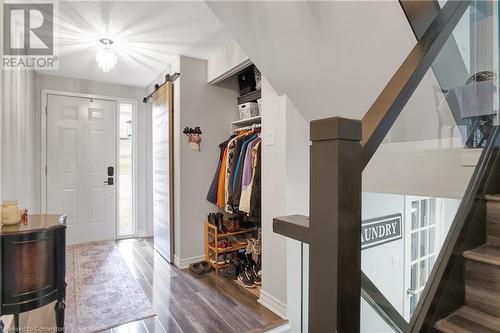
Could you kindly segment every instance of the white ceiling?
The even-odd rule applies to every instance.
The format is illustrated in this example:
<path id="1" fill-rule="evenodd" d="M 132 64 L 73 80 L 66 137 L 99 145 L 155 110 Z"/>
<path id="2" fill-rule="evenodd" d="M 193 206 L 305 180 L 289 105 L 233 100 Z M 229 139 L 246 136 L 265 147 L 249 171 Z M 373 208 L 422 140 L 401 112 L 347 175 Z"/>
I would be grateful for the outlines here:
<path id="1" fill-rule="evenodd" d="M 53 75 L 142 87 L 146 87 L 179 55 L 184 55 L 204 59 L 223 48 L 229 37 L 218 20 L 203 1 L 182 2 L 178 1 L 128 1 L 120 2 L 101 1 L 97 2 L 59 2 L 56 23 L 56 45 L 58 45 L 59 71 L 44 71 L 43 74 Z M 114 40 L 113 46 L 118 58 L 118 64 L 109 73 L 104 73 L 96 64 L 95 57 L 98 47 L 98 40 L 104 37 Z"/>

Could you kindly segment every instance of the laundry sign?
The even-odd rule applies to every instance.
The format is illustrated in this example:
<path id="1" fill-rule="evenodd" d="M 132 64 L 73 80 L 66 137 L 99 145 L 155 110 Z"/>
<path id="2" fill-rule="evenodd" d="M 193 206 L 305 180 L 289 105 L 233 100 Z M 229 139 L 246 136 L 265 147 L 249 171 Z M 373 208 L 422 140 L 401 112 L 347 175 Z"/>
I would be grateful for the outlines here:
<path id="1" fill-rule="evenodd" d="M 372 247 L 400 239 L 402 239 L 402 215 L 400 214 L 391 215 L 377 218 L 362 221 L 361 238 L 361 245 L 362 249 L 366 249 Z"/>

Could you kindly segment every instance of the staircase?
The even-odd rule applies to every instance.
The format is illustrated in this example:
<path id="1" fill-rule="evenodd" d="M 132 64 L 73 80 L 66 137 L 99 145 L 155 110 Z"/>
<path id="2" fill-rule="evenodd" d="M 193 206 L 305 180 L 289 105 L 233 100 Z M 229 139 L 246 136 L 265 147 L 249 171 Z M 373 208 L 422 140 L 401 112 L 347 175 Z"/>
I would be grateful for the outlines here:
<path id="1" fill-rule="evenodd" d="M 465 260 L 465 305 L 455 312 L 446 318 L 437 322 L 435 326 L 439 331 L 446 333 L 489 333 L 500 332 L 500 195 L 485 196 L 487 203 L 487 243 L 475 249 L 463 253 Z"/>

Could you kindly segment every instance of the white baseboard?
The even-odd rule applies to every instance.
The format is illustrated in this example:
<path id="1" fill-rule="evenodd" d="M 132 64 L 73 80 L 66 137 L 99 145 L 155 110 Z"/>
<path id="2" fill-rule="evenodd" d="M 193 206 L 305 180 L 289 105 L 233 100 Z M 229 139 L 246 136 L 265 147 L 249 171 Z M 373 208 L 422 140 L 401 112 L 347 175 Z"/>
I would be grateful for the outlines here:
<path id="1" fill-rule="evenodd" d="M 258 302 L 270 310 L 283 319 L 287 319 L 287 305 L 283 303 L 270 294 L 265 291 L 266 290 L 261 289 L 260 293 L 260 297 L 258 300 Z"/>
<path id="2" fill-rule="evenodd" d="M 291 329 L 291 325 L 290 323 L 286 323 L 282 325 L 266 331 L 266 333 L 280 333 L 289 332 Z"/>
<path id="3" fill-rule="evenodd" d="M 147 230 L 138 230 L 136 236 L 134 237 L 143 238 L 153 237 L 153 233 Z"/>
<path id="4" fill-rule="evenodd" d="M 188 268 L 190 264 L 195 263 L 201 261 L 205 259 L 205 255 L 198 256 L 186 258 L 180 258 L 176 255 L 174 255 L 174 265 L 179 268 L 182 269 Z"/>

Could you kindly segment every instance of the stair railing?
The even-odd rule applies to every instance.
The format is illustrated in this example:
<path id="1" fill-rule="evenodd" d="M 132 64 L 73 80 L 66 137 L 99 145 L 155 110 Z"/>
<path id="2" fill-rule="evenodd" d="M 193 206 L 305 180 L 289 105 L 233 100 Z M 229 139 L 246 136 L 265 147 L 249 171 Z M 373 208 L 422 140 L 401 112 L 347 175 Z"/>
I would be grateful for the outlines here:
<path id="1" fill-rule="evenodd" d="M 396 332 L 406 332 L 409 328 L 404 320 L 375 286 L 361 271 L 361 189 L 362 172 L 409 100 L 469 5 L 471 1 L 448 1 L 430 25 L 368 111 L 361 121 L 336 117 L 312 121 L 310 128 L 310 218 L 303 216 L 293 216 L 274 219 L 273 227 L 275 232 L 309 244 L 309 332 L 328 332 L 351 333 L 360 332 L 360 297 L 363 296 Z"/>

